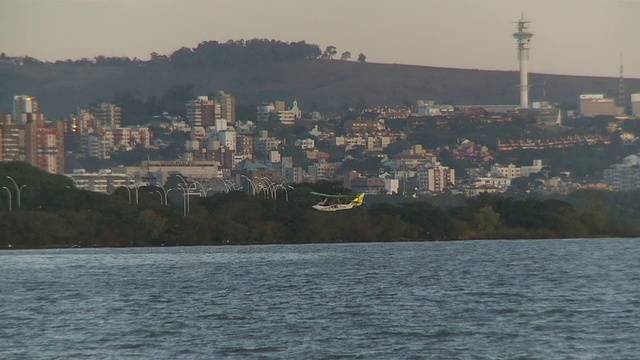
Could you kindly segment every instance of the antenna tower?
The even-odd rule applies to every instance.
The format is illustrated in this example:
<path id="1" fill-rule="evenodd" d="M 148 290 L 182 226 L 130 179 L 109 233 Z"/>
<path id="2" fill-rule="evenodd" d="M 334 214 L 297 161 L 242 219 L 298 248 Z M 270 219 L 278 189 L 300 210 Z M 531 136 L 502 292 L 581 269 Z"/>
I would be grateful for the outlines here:
<path id="1" fill-rule="evenodd" d="M 626 93 L 624 80 L 623 69 L 623 56 L 624 55 L 620 54 L 620 69 L 619 84 L 618 105 L 620 107 L 623 109 L 623 112 L 627 112 L 625 111 L 626 99 Z"/>
<path id="2" fill-rule="evenodd" d="M 528 31 L 530 21 L 525 20 L 523 13 L 521 19 L 516 22 L 517 26 L 517 31 L 512 35 L 516 39 L 517 47 L 517 51 L 519 63 L 520 79 L 520 108 L 529 108 L 529 94 L 528 73 L 529 45 L 531 39 L 534 34 Z"/>

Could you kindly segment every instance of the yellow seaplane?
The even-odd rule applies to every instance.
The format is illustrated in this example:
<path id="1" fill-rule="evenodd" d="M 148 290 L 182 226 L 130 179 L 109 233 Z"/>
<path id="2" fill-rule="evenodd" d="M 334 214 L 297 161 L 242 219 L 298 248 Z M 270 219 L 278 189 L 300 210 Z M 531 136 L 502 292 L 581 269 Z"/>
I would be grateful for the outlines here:
<path id="1" fill-rule="evenodd" d="M 324 199 L 311 207 L 317 210 L 327 212 L 331 212 L 343 210 L 348 210 L 362 205 L 365 193 L 360 193 L 356 195 L 356 197 L 349 201 L 345 200 L 351 197 L 348 195 L 336 195 L 326 194 L 315 192 L 310 192 L 310 194 L 320 196 L 324 198 Z"/>

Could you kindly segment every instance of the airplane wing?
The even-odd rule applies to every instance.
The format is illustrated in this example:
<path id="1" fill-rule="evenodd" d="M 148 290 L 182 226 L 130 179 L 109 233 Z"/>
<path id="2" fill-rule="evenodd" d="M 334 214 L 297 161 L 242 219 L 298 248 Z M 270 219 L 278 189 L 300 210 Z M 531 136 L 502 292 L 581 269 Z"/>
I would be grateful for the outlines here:
<path id="1" fill-rule="evenodd" d="M 310 192 L 310 194 L 328 198 L 348 198 L 352 196 L 350 195 L 332 194 L 327 194 L 315 192 Z"/>

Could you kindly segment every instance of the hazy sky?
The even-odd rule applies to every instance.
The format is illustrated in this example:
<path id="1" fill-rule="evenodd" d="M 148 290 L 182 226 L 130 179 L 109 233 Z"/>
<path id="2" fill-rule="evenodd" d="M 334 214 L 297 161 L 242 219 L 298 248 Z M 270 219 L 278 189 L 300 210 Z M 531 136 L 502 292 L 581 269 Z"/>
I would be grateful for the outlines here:
<path id="1" fill-rule="evenodd" d="M 214 40 L 265 38 L 287 41 L 307 41 L 321 46 L 334 45 L 339 52 L 350 51 L 354 58 L 362 51 L 370 62 L 394 63 L 462 68 L 517 70 L 515 43 L 511 35 L 522 12 L 532 23 L 532 39 L 530 68 L 531 72 L 576 75 L 618 76 L 620 53 L 623 53 L 626 78 L 640 78 L 640 0 L 226 0 L 0 0 L 0 51 L 12 56 L 28 55 L 43 60 L 92 58 L 99 55 L 136 57 L 147 60 L 151 51 L 168 55 L 181 47 L 195 47 L 200 42 Z"/>

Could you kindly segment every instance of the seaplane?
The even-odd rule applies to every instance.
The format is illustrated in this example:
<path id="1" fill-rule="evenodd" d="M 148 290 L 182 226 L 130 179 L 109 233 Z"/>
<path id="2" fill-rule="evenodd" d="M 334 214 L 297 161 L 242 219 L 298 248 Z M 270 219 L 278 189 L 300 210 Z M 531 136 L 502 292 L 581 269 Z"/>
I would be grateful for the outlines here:
<path id="1" fill-rule="evenodd" d="M 349 201 L 347 199 L 351 197 L 348 195 L 336 195 L 326 194 L 315 192 L 310 192 L 310 194 L 320 196 L 324 198 L 323 200 L 312 206 L 313 209 L 326 212 L 332 212 L 336 211 L 353 209 L 354 208 L 363 205 L 364 193 L 360 193 L 356 195 L 356 197 Z"/>

